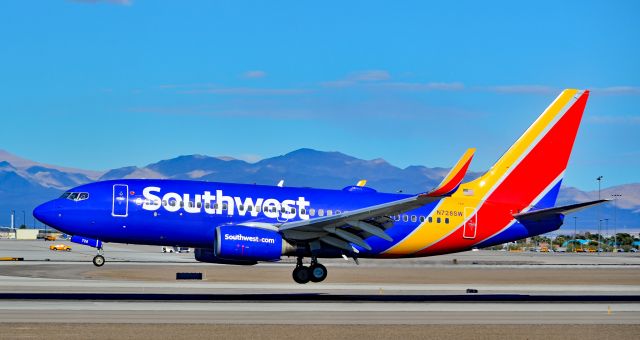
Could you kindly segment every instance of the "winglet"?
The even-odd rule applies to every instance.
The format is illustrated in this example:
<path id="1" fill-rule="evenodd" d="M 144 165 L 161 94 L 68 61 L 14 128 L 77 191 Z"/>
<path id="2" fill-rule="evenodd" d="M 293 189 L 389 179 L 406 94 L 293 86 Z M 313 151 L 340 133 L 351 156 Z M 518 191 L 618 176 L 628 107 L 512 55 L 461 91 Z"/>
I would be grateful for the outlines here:
<path id="1" fill-rule="evenodd" d="M 467 171 L 475 152 L 475 148 L 469 148 L 463 155 L 456 164 L 445 177 L 438 187 L 437 187 L 425 195 L 432 197 L 446 196 L 450 195 L 456 191 L 465 176 Z"/>

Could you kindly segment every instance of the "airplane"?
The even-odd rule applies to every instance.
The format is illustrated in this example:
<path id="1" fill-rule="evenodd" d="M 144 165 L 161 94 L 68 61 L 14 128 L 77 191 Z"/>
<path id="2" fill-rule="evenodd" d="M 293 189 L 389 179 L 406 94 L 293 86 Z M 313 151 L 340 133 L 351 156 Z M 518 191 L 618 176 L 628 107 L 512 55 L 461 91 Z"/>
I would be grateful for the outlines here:
<path id="1" fill-rule="evenodd" d="M 413 258 L 458 252 L 500 244 L 550 232 L 560 228 L 566 214 L 607 201 L 599 200 L 554 207 L 589 94 L 587 90 L 566 89 L 562 92 L 486 173 L 474 180 L 463 182 L 476 149 L 468 149 L 435 189 L 415 194 L 381 193 L 365 185 L 366 181 L 338 190 L 164 179 L 123 179 L 96 182 L 76 187 L 34 209 L 33 215 L 40 221 L 72 236 L 72 241 L 98 248 L 93 263 L 97 266 L 105 265 L 103 242 L 190 247 L 195 249 L 195 259 L 201 262 L 236 265 L 254 265 L 260 262 L 275 262 L 284 257 L 296 257 L 296 265 L 291 275 L 296 283 L 321 282 L 327 277 L 327 268 L 318 261 L 323 258 L 351 258 L 357 262 L 359 258 Z"/>

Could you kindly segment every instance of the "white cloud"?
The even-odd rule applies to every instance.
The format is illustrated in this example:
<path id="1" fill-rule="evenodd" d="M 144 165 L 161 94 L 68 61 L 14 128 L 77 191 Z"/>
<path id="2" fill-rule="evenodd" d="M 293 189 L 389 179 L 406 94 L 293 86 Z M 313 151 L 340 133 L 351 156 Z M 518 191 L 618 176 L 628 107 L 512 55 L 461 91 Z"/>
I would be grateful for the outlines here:
<path id="1" fill-rule="evenodd" d="M 383 83 L 383 86 L 399 89 L 415 91 L 457 91 L 464 90 L 465 88 L 464 84 L 460 82 L 431 82 L 425 83 L 399 82 Z"/>
<path id="2" fill-rule="evenodd" d="M 593 88 L 591 91 L 594 93 L 601 94 L 622 95 L 626 94 L 633 95 L 640 95 L 640 87 L 630 86 L 611 86 L 613 87 Z"/>
<path id="3" fill-rule="evenodd" d="M 497 86 L 481 87 L 478 89 L 492 92 L 503 93 L 512 93 L 535 94 L 541 94 L 556 93 L 560 91 L 559 89 L 554 87 L 542 85 L 505 85 L 501 86 Z"/>
<path id="4" fill-rule="evenodd" d="M 133 4 L 133 0 L 71 0 L 74 2 L 89 4 L 106 3 L 114 4 L 119 5 L 129 6 Z"/>
<path id="5" fill-rule="evenodd" d="M 631 125 L 635 125 L 640 124 L 640 115 L 636 116 L 630 115 L 617 116 L 607 115 L 597 115 L 593 116 L 589 116 L 588 119 L 589 122 L 597 124 L 610 124 Z"/>
<path id="6" fill-rule="evenodd" d="M 347 87 L 356 85 L 360 83 L 379 82 L 391 79 L 391 76 L 389 72 L 385 70 L 368 70 L 362 71 L 354 72 L 342 79 L 331 81 L 323 82 L 321 85 L 325 87 Z"/>
<path id="7" fill-rule="evenodd" d="M 293 95 L 313 92 L 309 89 L 289 88 L 262 88 L 240 87 L 232 87 L 228 88 L 222 87 L 219 88 L 215 88 L 197 89 L 178 91 L 179 93 L 192 94 L 204 93 L 215 94 L 227 94 L 231 95 L 235 94 L 244 95 Z"/>
<path id="8" fill-rule="evenodd" d="M 257 70 L 251 70 L 244 73 L 243 72 L 243 77 L 246 78 L 254 79 L 257 78 L 263 78 L 267 76 L 267 74 L 265 71 Z"/>
<path id="9" fill-rule="evenodd" d="M 348 76 L 347 79 L 353 81 L 358 82 L 362 82 L 381 81 L 390 79 L 391 77 L 388 71 L 384 70 L 368 70 L 366 71 L 362 71 L 353 73 Z"/>

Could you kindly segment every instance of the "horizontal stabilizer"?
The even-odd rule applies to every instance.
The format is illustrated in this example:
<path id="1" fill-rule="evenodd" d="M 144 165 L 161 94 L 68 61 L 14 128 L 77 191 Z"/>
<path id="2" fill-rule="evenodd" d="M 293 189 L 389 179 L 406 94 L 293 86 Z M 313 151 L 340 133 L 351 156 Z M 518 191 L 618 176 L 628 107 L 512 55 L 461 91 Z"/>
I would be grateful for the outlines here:
<path id="1" fill-rule="evenodd" d="M 437 187 L 426 195 L 432 197 L 448 196 L 454 193 L 457 189 L 464 178 L 475 152 L 475 148 L 469 148 L 463 155 L 445 177 L 438 187 Z"/>
<path id="2" fill-rule="evenodd" d="M 528 221 L 544 219 L 554 215 L 566 214 L 578 211 L 594 205 L 601 204 L 610 200 L 600 199 L 602 200 L 597 200 L 569 205 L 549 208 L 532 211 L 527 212 L 513 215 L 519 221 L 529 220 Z"/>

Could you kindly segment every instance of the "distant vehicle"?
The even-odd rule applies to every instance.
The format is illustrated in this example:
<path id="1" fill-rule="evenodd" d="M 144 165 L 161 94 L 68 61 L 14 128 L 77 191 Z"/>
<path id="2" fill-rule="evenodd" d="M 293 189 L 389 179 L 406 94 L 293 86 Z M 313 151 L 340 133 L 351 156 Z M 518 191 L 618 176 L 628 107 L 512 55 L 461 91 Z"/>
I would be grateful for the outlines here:
<path id="1" fill-rule="evenodd" d="M 638 252 L 638 250 L 634 248 L 632 248 L 628 251 L 631 252 L 635 252 L 633 253 Z"/>
<path id="2" fill-rule="evenodd" d="M 182 253 L 188 253 L 190 252 L 190 248 L 186 247 L 172 246 L 174 247 L 168 246 L 163 246 L 162 248 L 162 252 L 165 253 L 175 253 L 173 252 Z"/>
<path id="3" fill-rule="evenodd" d="M 52 245 L 48 248 L 51 250 L 56 251 L 70 251 L 73 249 L 69 246 L 64 244 L 58 244 L 56 245 Z"/>
<path id="4" fill-rule="evenodd" d="M 56 241 L 57 239 L 58 238 L 54 235 L 46 235 L 43 239 L 46 241 Z"/>
<path id="5" fill-rule="evenodd" d="M 415 193 L 382 193 L 365 186 L 349 186 L 339 190 L 165 179 L 117 179 L 86 184 L 71 189 L 58 198 L 38 206 L 33 213 L 38 220 L 62 232 L 95 241 L 165 246 L 164 250 L 177 245 L 195 248 L 195 261 L 247 266 L 263 262 L 279 262 L 283 256 L 297 258 L 291 277 L 296 283 L 321 282 L 327 277 L 327 268 L 318 261 L 324 258 L 351 258 L 355 261 L 366 258 L 413 258 L 466 251 L 475 247 L 484 248 L 558 230 L 566 214 L 607 201 L 601 200 L 554 207 L 588 97 L 589 91 L 569 89 L 562 92 L 520 137 L 485 174 L 469 182 L 464 179 L 476 149 L 468 149 L 436 188 Z M 477 129 L 468 125 L 450 126 L 452 138 L 461 133 L 478 133 Z M 98 267 L 104 263 L 101 246 L 98 250 Z M 442 140 L 442 150 L 450 149 L 447 140 Z"/>

